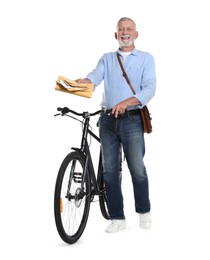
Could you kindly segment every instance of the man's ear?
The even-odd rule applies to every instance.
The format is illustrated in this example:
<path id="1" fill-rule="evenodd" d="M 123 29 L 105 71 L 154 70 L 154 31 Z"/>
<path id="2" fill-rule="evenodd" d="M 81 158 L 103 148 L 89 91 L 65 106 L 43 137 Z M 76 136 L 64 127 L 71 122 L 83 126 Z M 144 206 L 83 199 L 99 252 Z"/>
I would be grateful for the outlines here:
<path id="1" fill-rule="evenodd" d="M 138 37 L 138 31 L 136 31 L 135 35 L 135 39 L 139 38 Z"/>
<path id="2" fill-rule="evenodd" d="M 115 32 L 115 39 L 117 39 L 117 32 Z"/>

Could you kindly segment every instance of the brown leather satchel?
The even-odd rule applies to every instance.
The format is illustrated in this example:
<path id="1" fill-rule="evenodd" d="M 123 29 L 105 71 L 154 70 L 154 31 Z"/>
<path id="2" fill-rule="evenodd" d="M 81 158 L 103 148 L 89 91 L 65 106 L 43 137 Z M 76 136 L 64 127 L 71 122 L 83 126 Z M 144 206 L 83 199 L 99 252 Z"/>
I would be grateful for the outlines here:
<path id="1" fill-rule="evenodd" d="M 144 107 L 140 109 L 140 113 L 143 124 L 144 133 L 150 133 L 152 132 L 152 128 L 151 119 L 152 121 L 151 114 L 149 112 L 148 107 L 145 105 Z M 134 95 L 136 94 L 136 93 L 126 73 L 124 69 L 120 58 L 119 53 L 117 53 L 117 57 L 124 76 Z"/>

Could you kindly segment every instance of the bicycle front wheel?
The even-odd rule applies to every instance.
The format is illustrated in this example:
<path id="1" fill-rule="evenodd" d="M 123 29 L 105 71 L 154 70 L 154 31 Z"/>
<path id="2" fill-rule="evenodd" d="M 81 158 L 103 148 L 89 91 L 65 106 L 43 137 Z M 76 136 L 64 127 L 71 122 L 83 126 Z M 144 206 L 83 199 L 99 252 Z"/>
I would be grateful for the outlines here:
<path id="1" fill-rule="evenodd" d="M 54 202 L 54 213 L 56 225 L 59 234 L 63 241 L 69 244 L 75 243 L 81 236 L 85 228 L 88 218 L 90 207 L 91 198 L 91 194 L 90 179 L 87 171 L 84 178 L 84 173 L 85 157 L 79 151 L 75 151 L 68 154 L 61 164 L 58 174 L 55 187 Z"/>

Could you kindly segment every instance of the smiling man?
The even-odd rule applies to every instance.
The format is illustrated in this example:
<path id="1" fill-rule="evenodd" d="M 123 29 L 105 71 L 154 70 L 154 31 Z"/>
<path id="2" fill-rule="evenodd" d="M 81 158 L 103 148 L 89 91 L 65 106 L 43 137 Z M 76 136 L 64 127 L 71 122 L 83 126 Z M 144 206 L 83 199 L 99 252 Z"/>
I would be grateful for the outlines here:
<path id="1" fill-rule="evenodd" d="M 136 38 L 137 40 L 138 34 L 138 33 L 136 30 L 136 25 L 134 21 L 130 19 L 121 18 L 118 23 L 117 27 L 117 31 L 115 34 L 115 38 L 118 40 L 120 49 L 125 52 L 128 51 L 128 52 L 132 50 L 134 46 L 133 45 Z"/>
<path id="2" fill-rule="evenodd" d="M 143 127 L 139 109 L 146 105 L 155 94 L 156 84 L 155 65 L 153 57 L 151 54 L 136 49 L 134 43 L 138 36 L 138 32 L 134 21 L 127 17 L 123 17 L 118 21 L 115 36 L 119 44 L 119 48 L 117 52 L 112 52 L 104 54 L 99 61 L 95 69 L 83 79 L 78 79 L 77 83 L 93 83 L 95 87 L 99 86 L 102 81 L 104 81 L 104 92 L 101 104 L 103 111 L 99 119 L 99 130 L 102 149 L 103 163 L 103 173 L 106 189 L 108 209 L 111 220 L 111 222 L 105 231 L 111 233 L 119 231 L 126 228 L 123 198 L 121 186 L 121 180 L 122 176 L 121 169 L 121 156 L 122 147 L 131 176 L 133 185 L 135 204 L 135 209 L 139 216 L 141 228 L 151 228 L 151 220 L 148 178 L 146 168 L 144 164 L 145 145 Z M 136 94 L 133 94 L 123 75 L 117 56 L 118 52 L 124 68 Z"/>

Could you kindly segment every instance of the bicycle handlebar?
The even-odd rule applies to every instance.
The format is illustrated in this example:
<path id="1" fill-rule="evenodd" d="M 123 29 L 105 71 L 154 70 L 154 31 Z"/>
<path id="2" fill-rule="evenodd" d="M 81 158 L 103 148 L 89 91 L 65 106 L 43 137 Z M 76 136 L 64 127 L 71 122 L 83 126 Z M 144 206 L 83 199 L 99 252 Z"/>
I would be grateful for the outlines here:
<path id="1" fill-rule="evenodd" d="M 86 112 L 80 113 L 77 112 L 73 110 L 71 110 L 67 107 L 61 108 L 62 107 L 58 107 L 57 110 L 58 111 L 60 111 L 62 116 L 68 113 L 73 113 L 74 115 L 81 116 L 84 118 L 87 118 L 91 116 L 94 116 L 102 112 L 104 110 L 99 110 L 93 113 Z"/>

